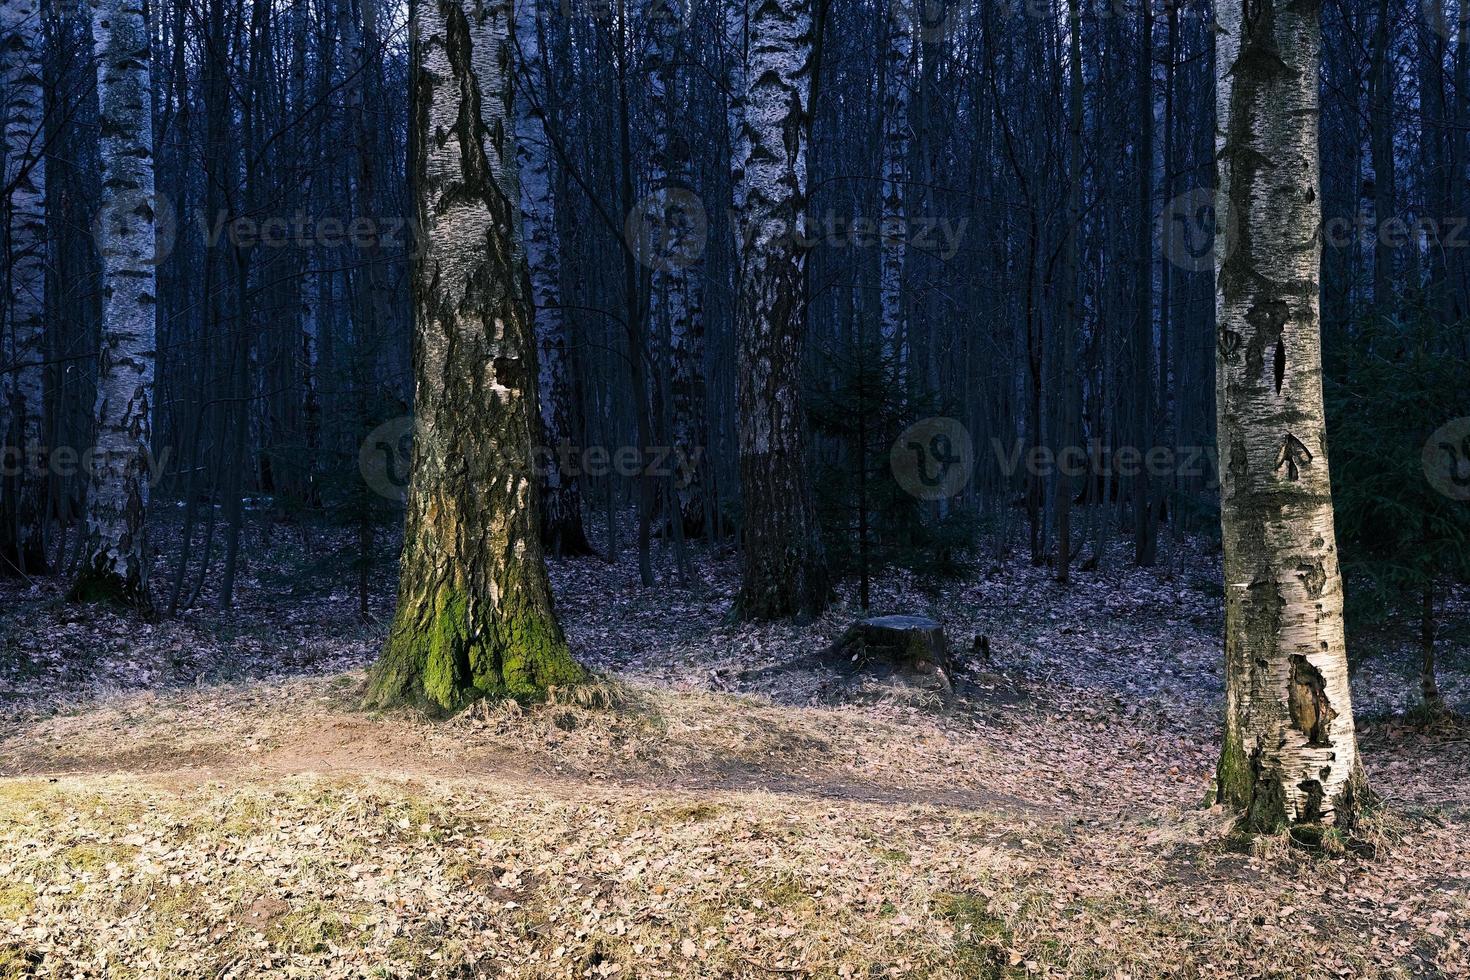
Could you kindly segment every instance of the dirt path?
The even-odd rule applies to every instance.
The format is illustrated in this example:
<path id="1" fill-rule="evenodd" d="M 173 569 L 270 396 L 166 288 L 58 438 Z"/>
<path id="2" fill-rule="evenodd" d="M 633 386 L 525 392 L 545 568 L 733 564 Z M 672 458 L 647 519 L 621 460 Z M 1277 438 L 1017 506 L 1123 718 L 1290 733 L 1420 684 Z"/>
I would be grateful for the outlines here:
<path id="1" fill-rule="evenodd" d="M 1007 741 L 1028 725 L 986 732 L 844 710 L 797 709 L 721 695 L 640 690 L 618 712 L 553 705 L 527 711 L 505 708 L 431 725 L 405 715 L 354 712 L 355 678 L 328 678 L 174 694 L 132 696 L 12 731 L 0 752 L 0 976 L 355 977 L 375 969 L 401 977 L 847 977 L 871 974 L 905 978 L 1352 976 L 1386 978 L 1466 976 L 1470 867 L 1454 815 L 1388 824 L 1375 857 L 1305 855 L 1278 841 L 1247 854 L 1224 837 L 1229 815 L 1158 801 L 1126 810 L 1093 804 L 1080 792 L 1098 778 L 1136 779 L 1135 770 L 1103 771 L 1110 753 L 1059 725 L 1032 743 Z M 1158 793 L 1173 783 L 1153 766 L 1154 780 L 1124 788 Z M 1397 765 L 1386 770 L 1396 793 L 1411 785 Z M 1061 739 L 1069 764 L 1047 778 Z"/>
<path id="2" fill-rule="evenodd" d="M 814 801 L 843 801 L 896 805 L 922 801 L 929 805 L 1010 813 L 1017 817 L 1057 819 L 1059 815 L 947 766 L 978 762 L 979 754 L 970 749 L 964 760 L 924 757 L 922 748 L 906 762 L 897 758 L 916 733 L 835 713 L 766 708 L 729 697 L 640 692 L 638 705 L 623 712 L 550 706 L 463 722 L 430 724 L 406 714 L 372 715 L 352 711 L 341 678 L 283 684 L 276 699 L 246 689 L 146 696 L 23 727 L 0 740 L 0 776 L 51 779 L 114 775 L 149 776 L 177 783 L 309 775 L 509 784 L 570 799 L 608 790 L 660 795 L 773 794 Z M 935 728 L 925 734 L 951 756 L 961 745 Z M 319 705 L 311 714 L 298 710 L 303 703 Z M 610 749 L 616 758 L 600 757 L 598 750 Z"/>
<path id="3" fill-rule="evenodd" d="M 842 629 L 849 610 L 810 625 L 718 625 L 733 575 L 716 568 L 714 588 L 671 605 L 663 592 L 640 592 L 630 570 L 580 562 L 554 569 L 572 641 L 586 661 L 620 676 L 618 709 L 481 707 L 445 723 L 359 711 L 363 671 L 382 637 L 333 616 L 339 602 L 277 609 L 263 597 L 247 611 L 148 627 L 29 600 L 4 639 L 19 656 L 0 688 L 0 980 L 47 975 L 127 977 L 691 977 L 1001 977 L 1470 977 L 1470 856 L 1468 852 L 1470 745 L 1463 729 L 1422 732 L 1393 714 L 1413 692 L 1413 678 L 1370 664 L 1355 679 L 1367 765 L 1387 808 L 1370 831 L 1375 854 L 1306 854 L 1274 838 L 1247 848 L 1227 837 L 1228 815 L 1200 808 L 1216 759 L 1219 687 L 1215 600 L 1206 588 L 1119 569 L 1060 592 L 1042 571 L 1013 566 L 931 597 L 900 581 L 879 584 L 876 602 L 940 617 L 958 645 L 986 634 L 995 660 L 970 672 L 961 701 L 944 707 L 880 690 L 835 688 L 822 673 L 782 669 Z M 1446 656 L 1446 690 L 1470 692 L 1462 662 Z"/>

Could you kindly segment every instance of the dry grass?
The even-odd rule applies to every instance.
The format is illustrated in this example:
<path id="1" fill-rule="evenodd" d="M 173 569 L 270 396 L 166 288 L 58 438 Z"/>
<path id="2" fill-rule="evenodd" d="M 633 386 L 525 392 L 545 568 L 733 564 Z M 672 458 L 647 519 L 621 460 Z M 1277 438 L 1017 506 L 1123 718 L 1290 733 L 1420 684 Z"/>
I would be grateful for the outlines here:
<path id="1" fill-rule="evenodd" d="M 979 977 L 1448 976 L 1470 969 L 1462 939 L 1470 914 L 1463 887 L 1434 881 L 1461 829 L 1400 820 L 1394 846 L 1370 863 L 1351 855 L 1309 855 L 1278 842 L 1249 855 L 1232 848 L 1221 813 L 1164 807 L 1126 817 L 1043 808 L 1009 792 L 1004 770 L 986 787 L 993 742 L 926 720 L 911 725 L 844 710 L 779 708 L 745 698 L 622 687 L 593 708 L 567 700 L 537 708 L 487 707 L 437 727 L 408 715 L 364 716 L 353 711 L 357 677 L 132 699 L 43 723 L 0 744 L 8 765 L 39 774 L 0 782 L 0 976 L 298 976 Z M 91 759 L 92 772 L 42 776 L 50 762 Z"/>
<path id="2" fill-rule="evenodd" d="M 1218 599 L 1214 593 L 1133 569 L 1105 570 L 1061 591 L 1044 571 L 1013 565 L 932 596 L 902 578 L 878 583 L 874 599 L 886 610 L 924 610 L 943 620 L 957 644 L 989 635 L 996 661 L 966 673 L 964 697 L 942 706 L 791 667 L 842 631 L 855 611 L 841 605 L 815 624 L 722 625 L 736 570 L 715 565 L 708 590 L 639 590 L 635 568 L 580 562 L 556 566 L 559 600 L 579 656 L 617 676 L 536 708 L 485 704 L 446 723 L 360 711 L 363 671 L 382 637 L 344 622 L 338 601 L 276 600 L 246 581 L 254 610 L 138 628 L 126 621 L 26 599 L 5 637 L 35 676 L 0 676 L 0 977 L 538 977 L 1273 978 L 1470 977 L 1470 861 L 1465 728 L 1425 733 L 1393 715 L 1415 680 L 1372 665 L 1356 681 L 1367 767 L 1385 806 L 1353 840 L 1328 835 L 1312 853 L 1283 838 L 1247 844 L 1230 838 L 1228 815 L 1200 808 L 1215 760 L 1219 711 Z M 1462 653 L 1446 659 L 1446 691 L 1468 691 Z"/>

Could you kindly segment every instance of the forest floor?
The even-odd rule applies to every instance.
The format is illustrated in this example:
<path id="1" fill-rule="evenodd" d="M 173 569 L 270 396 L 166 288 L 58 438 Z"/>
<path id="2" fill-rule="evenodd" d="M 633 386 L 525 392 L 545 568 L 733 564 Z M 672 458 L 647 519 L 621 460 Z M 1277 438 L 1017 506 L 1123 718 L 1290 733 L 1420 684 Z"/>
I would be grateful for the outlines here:
<path id="1" fill-rule="evenodd" d="M 1188 552 L 1160 571 L 1107 566 L 1064 589 L 1022 562 L 990 561 L 970 579 L 932 586 L 898 574 L 877 583 L 874 612 L 924 612 L 942 620 L 956 648 L 989 636 L 992 660 L 965 663 L 956 699 L 866 680 L 812 659 L 857 616 L 850 595 L 816 624 L 728 625 L 724 619 L 738 576 L 732 559 L 704 558 L 696 587 L 641 588 L 631 563 L 554 563 L 559 606 L 576 652 L 602 674 L 615 707 L 485 705 L 446 722 L 358 710 L 365 676 L 392 607 L 390 568 L 375 578 L 375 625 L 359 623 L 349 588 L 324 571 L 336 546 L 327 533 L 255 533 L 233 612 L 198 611 L 150 625 L 62 603 L 59 586 L 0 584 L 0 977 L 319 977 L 1468 977 L 1470 966 L 1470 724 L 1413 725 L 1417 676 L 1411 651 L 1384 649 L 1362 662 L 1354 681 L 1363 752 L 1382 805 L 1349 850 L 1310 853 L 1281 838 L 1245 843 L 1230 836 L 1228 816 L 1204 805 L 1219 737 L 1221 691 L 1218 559 Z M 1444 644 L 1442 684 L 1454 708 L 1470 713 L 1470 647 Z M 1443 636 L 1470 637 L 1470 604 L 1456 597 Z"/>

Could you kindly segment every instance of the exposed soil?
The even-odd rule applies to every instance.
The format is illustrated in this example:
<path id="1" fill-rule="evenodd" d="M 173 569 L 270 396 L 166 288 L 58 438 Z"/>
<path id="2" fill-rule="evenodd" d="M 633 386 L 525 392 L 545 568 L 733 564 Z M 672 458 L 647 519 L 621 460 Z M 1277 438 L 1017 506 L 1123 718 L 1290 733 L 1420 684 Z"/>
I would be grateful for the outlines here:
<path id="1" fill-rule="evenodd" d="M 558 600 L 577 654 L 603 674 L 598 708 L 569 693 L 544 706 L 483 705 L 445 723 L 357 707 L 383 627 L 356 621 L 352 596 L 329 579 L 310 590 L 246 575 L 235 612 L 199 611 L 151 625 L 64 605 L 50 584 L 0 593 L 0 976 L 377 976 L 1470 977 L 1465 938 L 1470 932 L 1470 727 L 1450 721 L 1427 730 L 1413 722 L 1414 660 L 1390 649 L 1366 659 L 1354 681 L 1365 758 L 1384 807 L 1356 834 L 1311 854 L 1281 838 L 1246 843 L 1229 836 L 1230 815 L 1204 805 L 1219 733 L 1218 593 L 1210 558 L 1186 553 L 1167 572 L 1111 567 L 1061 591 L 1042 570 L 1000 561 L 970 581 L 936 585 L 893 576 L 877 584 L 874 612 L 919 613 L 942 621 L 961 662 L 954 697 L 868 676 L 820 655 L 859 613 L 843 603 L 815 624 L 728 625 L 723 618 L 737 580 L 730 560 L 705 557 L 697 587 L 641 589 L 634 568 L 588 560 L 554 566 Z M 1446 643 L 1442 687 L 1454 707 L 1470 711 L 1470 656 Z M 256 563 L 304 561 L 291 536 L 276 535 Z M 1456 598 L 1444 636 L 1465 636 L 1465 604 Z M 392 605 L 386 577 L 372 605 L 381 623 Z M 969 653 L 976 635 L 989 637 L 990 661 Z"/>

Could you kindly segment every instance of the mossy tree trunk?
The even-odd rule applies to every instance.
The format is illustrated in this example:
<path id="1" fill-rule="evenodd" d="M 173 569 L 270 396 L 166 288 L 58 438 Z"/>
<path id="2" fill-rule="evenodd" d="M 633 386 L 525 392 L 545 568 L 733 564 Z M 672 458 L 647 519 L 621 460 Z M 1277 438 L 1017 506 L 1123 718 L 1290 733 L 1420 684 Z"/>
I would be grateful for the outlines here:
<path id="1" fill-rule="evenodd" d="M 739 120 L 734 157 L 735 208 L 739 218 L 739 279 L 736 303 L 738 433 L 745 534 L 745 569 L 735 611 L 743 617 L 759 620 L 821 614 L 829 598 L 829 578 L 812 502 L 803 428 L 801 389 L 801 353 L 807 317 L 805 249 L 813 25 L 811 0 L 761 0 L 747 3 L 745 59 L 738 101 Z"/>
<path id="2" fill-rule="evenodd" d="M 95 0 L 92 15 L 101 118 L 102 206 L 96 229 L 102 262 L 102 324 L 94 420 L 96 428 L 93 464 L 88 500 L 86 558 L 72 594 L 77 599 L 108 599 L 149 609 L 145 521 L 150 482 L 149 461 L 155 353 L 156 288 L 150 44 L 142 0 Z"/>
<path id="3" fill-rule="evenodd" d="M 1218 798 L 1244 812 L 1248 829 L 1267 832 L 1302 824 L 1350 824 L 1366 788 L 1355 739 L 1342 614 L 1343 593 L 1334 533 L 1322 391 L 1319 318 L 1320 222 L 1318 135 L 1319 0 L 1225 0 L 1218 6 L 1217 71 L 1219 178 L 1217 214 L 1218 408 L 1226 602 L 1227 707 L 1224 748 L 1218 772 Z"/>
<path id="4" fill-rule="evenodd" d="M 481 696 L 540 697 L 550 687 L 578 682 L 585 673 L 571 656 L 554 613 L 539 535 L 538 499 L 532 457 L 537 402 L 535 344 L 520 276 L 516 226 L 520 218 L 512 119 L 514 15 L 508 0 L 487 5 L 457 0 L 418 0 L 413 8 L 411 177 L 415 191 L 419 241 L 414 267 L 416 425 L 397 609 L 389 639 L 371 675 L 368 702 L 379 707 L 404 702 L 450 712 Z"/>

